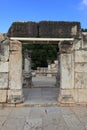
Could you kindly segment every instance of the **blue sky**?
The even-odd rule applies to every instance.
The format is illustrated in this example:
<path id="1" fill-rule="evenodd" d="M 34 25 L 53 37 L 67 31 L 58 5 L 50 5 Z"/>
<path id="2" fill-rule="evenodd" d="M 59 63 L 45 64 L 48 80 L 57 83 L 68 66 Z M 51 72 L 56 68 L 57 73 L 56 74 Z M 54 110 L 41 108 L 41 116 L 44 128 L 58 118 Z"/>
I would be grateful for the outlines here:
<path id="1" fill-rule="evenodd" d="M 17 21 L 35 21 L 37 22 L 42 20 L 63 21 L 77 21 L 81 22 L 81 27 L 83 28 L 87 28 L 87 0 L 0 0 L 0 32 L 7 32 L 7 31 L 12 23 L 12 22 Z"/>

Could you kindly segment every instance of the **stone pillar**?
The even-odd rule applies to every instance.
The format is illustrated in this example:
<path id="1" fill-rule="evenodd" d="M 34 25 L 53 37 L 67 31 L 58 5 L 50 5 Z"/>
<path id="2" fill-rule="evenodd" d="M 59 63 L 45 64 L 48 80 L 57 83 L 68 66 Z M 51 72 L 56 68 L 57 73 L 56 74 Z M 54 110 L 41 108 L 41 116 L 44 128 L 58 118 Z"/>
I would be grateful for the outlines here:
<path id="1" fill-rule="evenodd" d="M 59 68 L 57 68 L 56 81 L 56 87 L 60 87 L 60 62 L 59 57 L 60 59 L 59 55 L 59 51 L 57 54 L 58 65 L 56 66 Z"/>
<path id="2" fill-rule="evenodd" d="M 48 71 L 52 70 L 51 69 L 51 65 L 49 63 L 48 65 Z"/>
<path id="3" fill-rule="evenodd" d="M 24 55 L 24 70 L 26 73 L 30 73 L 31 71 L 31 54 L 29 50 L 25 50 Z"/>
<path id="4" fill-rule="evenodd" d="M 24 55 L 24 72 L 23 76 L 24 82 L 24 87 L 31 87 L 32 82 L 32 78 L 31 67 L 31 52 L 29 50 L 25 50 Z"/>
<path id="5" fill-rule="evenodd" d="M 8 103 L 19 103 L 23 102 L 23 98 L 22 85 L 22 43 L 21 43 L 17 41 L 10 41 L 10 51 L 9 66 L 9 83 L 8 98 Z"/>
<path id="6" fill-rule="evenodd" d="M 9 61 L 9 42 L 8 38 L 7 38 L 2 34 L 0 32 L 0 103 L 6 103 L 7 101 L 7 94 L 9 82 L 8 79 L 9 69 L 8 65 Z"/>
<path id="7" fill-rule="evenodd" d="M 60 51 L 59 49 L 60 53 L 59 57 L 60 67 L 60 91 L 59 95 L 58 100 L 60 103 L 74 103 L 74 100 L 72 94 L 72 89 L 74 89 L 74 64 L 73 49 L 73 44 L 69 42 L 62 42 L 59 47 Z"/>

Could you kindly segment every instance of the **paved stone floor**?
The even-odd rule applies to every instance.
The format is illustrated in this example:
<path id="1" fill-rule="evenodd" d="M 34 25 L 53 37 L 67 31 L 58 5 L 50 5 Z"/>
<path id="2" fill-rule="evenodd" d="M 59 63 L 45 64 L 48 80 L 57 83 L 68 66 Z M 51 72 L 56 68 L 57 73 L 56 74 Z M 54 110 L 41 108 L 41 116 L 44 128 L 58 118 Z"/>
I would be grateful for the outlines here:
<path id="1" fill-rule="evenodd" d="M 30 105 L 28 106 L 33 105 L 38 105 L 42 106 L 51 105 L 56 105 L 57 104 L 58 92 L 58 88 L 51 88 L 48 87 L 44 88 L 27 88 L 23 89 L 25 100 L 24 105 Z"/>
<path id="2" fill-rule="evenodd" d="M 10 107 L 12 108 L 0 108 L 0 130 L 87 130 L 87 107 L 20 107 L 14 108 Z"/>
<path id="3" fill-rule="evenodd" d="M 43 76 L 36 76 L 38 77 L 33 77 L 32 81 L 33 85 L 31 88 L 25 88 L 23 89 L 25 100 L 24 105 L 29 105 L 27 106 L 36 105 L 44 106 L 49 105 L 56 105 L 57 103 L 58 94 L 59 88 L 55 87 L 56 82 L 56 78 L 54 77 L 48 77 L 50 78 Z"/>

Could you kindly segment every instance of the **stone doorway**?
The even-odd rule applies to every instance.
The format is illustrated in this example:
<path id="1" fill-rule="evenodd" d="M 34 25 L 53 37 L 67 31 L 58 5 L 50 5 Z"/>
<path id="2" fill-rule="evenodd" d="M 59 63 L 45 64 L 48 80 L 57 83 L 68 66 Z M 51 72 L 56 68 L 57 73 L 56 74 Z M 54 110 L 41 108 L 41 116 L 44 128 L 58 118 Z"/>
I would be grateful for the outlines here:
<path id="1" fill-rule="evenodd" d="M 67 103 L 72 104 L 70 103 L 81 104 L 87 104 L 87 34 L 81 34 L 81 37 L 77 38 L 67 38 L 69 39 L 63 38 L 54 38 L 56 39 L 48 38 L 42 38 L 44 39 L 36 38 L 30 38 L 27 40 L 34 42 L 39 40 L 41 43 L 41 40 L 44 40 L 45 43 L 55 42 L 55 40 L 58 45 L 59 43 L 59 57 L 58 55 L 59 60 L 59 64 L 60 84 L 60 89 L 58 98 L 58 102 L 63 103 Z M 2 37 L 1 36 L 0 47 L 0 91 L 0 103 L 14 103 L 12 104 L 22 103 L 25 101 L 24 98 L 22 84 L 22 61 L 22 40 L 25 40 L 25 42 L 27 38 L 21 40 L 21 38 L 19 38 L 20 42 L 14 39 L 14 40 L 10 38 L 10 39 L 1 35 Z M 57 89 L 56 92 L 58 93 Z"/>

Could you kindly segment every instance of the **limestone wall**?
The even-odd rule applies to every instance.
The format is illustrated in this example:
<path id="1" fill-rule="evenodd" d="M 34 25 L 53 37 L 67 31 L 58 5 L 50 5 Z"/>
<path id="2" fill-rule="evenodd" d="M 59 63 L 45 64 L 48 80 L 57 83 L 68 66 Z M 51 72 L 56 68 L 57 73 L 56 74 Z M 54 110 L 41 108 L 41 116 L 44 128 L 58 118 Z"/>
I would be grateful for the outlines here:
<path id="1" fill-rule="evenodd" d="M 59 54 L 60 58 L 60 93 L 58 99 L 61 103 L 87 103 L 87 40 L 87 36 L 83 36 L 82 35 L 82 39 L 76 40 L 72 43 L 68 44 L 61 43 L 60 48 L 60 56 Z M 85 39 L 83 38 L 84 37 L 85 37 Z"/>

